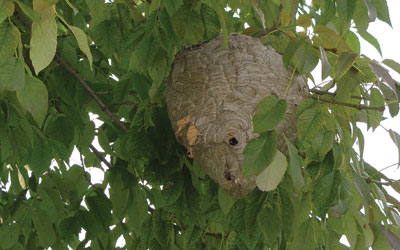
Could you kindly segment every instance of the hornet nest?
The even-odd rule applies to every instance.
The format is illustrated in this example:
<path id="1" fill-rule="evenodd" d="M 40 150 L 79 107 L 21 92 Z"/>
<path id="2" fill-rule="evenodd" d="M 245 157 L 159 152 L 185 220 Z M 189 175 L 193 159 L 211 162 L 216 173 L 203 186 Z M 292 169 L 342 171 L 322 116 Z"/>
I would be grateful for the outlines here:
<path id="1" fill-rule="evenodd" d="M 283 98 L 284 93 L 290 82 L 291 75 L 284 67 L 282 63 L 282 56 L 276 52 L 273 48 L 263 45 L 258 39 L 243 35 L 235 34 L 229 34 L 229 48 L 223 48 L 221 35 L 211 41 L 185 48 L 176 56 L 171 74 L 167 84 L 166 95 L 169 116 L 178 141 L 188 149 L 188 156 L 196 159 L 205 171 L 222 189 L 226 193 L 236 198 L 243 198 L 255 188 L 255 177 L 247 178 L 242 178 L 242 171 L 243 151 L 247 143 L 258 136 L 253 130 L 252 118 L 259 102 L 266 97 L 272 95 Z M 287 109 L 285 116 L 278 126 L 278 131 L 283 131 L 289 139 L 294 140 L 296 136 L 296 106 L 307 97 L 307 89 L 304 78 L 296 76 L 292 81 L 291 85 L 286 97 Z M 278 150 L 287 151 L 283 138 L 278 138 Z"/>

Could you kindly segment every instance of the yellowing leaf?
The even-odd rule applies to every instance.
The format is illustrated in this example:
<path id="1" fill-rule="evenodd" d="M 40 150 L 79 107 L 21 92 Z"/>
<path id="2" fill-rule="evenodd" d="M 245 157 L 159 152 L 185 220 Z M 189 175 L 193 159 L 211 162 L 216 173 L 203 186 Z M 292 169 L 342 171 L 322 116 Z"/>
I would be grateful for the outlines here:
<path id="1" fill-rule="evenodd" d="M 313 38 L 320 41 L 317 41 L 325 48 L 335 49 L 335 48 L 340 52 L 350 51 L 349 47 L 346 43 L 336 32 L 329 28 L 325 26 L 320 25 L 316 25 L 315 29 L 314 27 L 314 32 L 319 35 L 318 36 Z"/>
<path id="2" fill-rule="evenodd" d="M 30 57 L 36 73 L 37 75 L 42 70 L 48 66 L 53 59 L 56 51 L 57 43 L 57 27 L 55 19 L 55 4 L 49 4 L 48 1 L 42 0 L 33 0 L 33 6 L 34 10 L 38 13 L 41 21 L 41 23 L 33 22 L 32 27 L 32 34 L 30 44 Z"/>
<path id="3" fill-rule="evenodd" d="M 180 133 L 183 128 L 190 122 L 190 116 L 188 116 L 190 115 L 186 116 L 182 119 L 177 121 L 177 126 L 178 128 L 176 132 L 176 135 L 180 136 Z"/>
<path id="4" fill-rule="evenodd" d="M 309 15 L 303 14 L 299 16 L 296 23 L 297 26 L 302 26 L 300 27 L 306 28 L 310 26 L 311 26 L 311 19 Z"/>
<path id="5" fill-rule="evenodd" d="M 25 84 L 23 89 L 17 91 L 17 98 L 21 104 L 32 116 L 40 128 L 44 120 L 47 113 L 48 105 L 48 94 L 47 89 L 43 82 L 37 78 L 33 77 L 29 77 L 27 76 Z"/>
<path id="6" fill-rule="evenodd" d="M 74 35 L 77 41 L 79 47 L 82 52 L 87 56 L 89 63 L 89 64 L 92 68 L 92 64 L 93 60 L 92 55 L 90 49 L 88 45 L 88 39 L 86 35 L 80 28 L 72 26 L 68 26 Z"/>
<path id="7" fill-rule="evenodd" d="M 345 52 L 340 54 L 337 60 L 337 65 L 335 75 L 336 73 L 336 79 L 340 79 L 350 68 L 358 57 L 358 54 L 353 53 L 349 52 Z"/>
<path id="8" fill-rule="evenodd" d="M 265 192 L 271 191 L 277 188 L 277 187 L 281 181 L 287 169 L 287 165 L 288 165 L 286 158 L 280 151 L 277 151 L 275 156 L 273 160 L 269 166 L 262 172 L 256 178 L 256 184 L 258 188 L 262 191 L 267 191 Z"/>

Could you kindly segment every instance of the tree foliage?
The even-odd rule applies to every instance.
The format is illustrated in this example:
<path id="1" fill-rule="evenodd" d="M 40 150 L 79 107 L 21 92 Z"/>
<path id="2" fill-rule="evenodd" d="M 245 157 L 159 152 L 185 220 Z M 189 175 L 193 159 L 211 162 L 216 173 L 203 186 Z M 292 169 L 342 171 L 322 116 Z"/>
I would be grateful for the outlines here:
<path id="1" fill-rule="evenodd" d="M 400 73 L 400 64 L 390 59 L 379 62 L 360 54 L 360 39 L 366 40 L 381 52 L 380 44 L 368 31 L 369 23 L 378 20 L 391 24 L 386 0 L 268 0 L 262 1 L 218 0 L 118 0 L 110 1 L 88 0 L 0 0 L 0 249 L 84 249 L 116 249 L 117 239 L 123 239 L 119 246 L 124 249 L 346 249 L 338 240 L 345 235 L 352 249 L 400 249 L 400 203 L 385 190 L 384 185 L 400 191 L 399 183 L 385 176 L 363 160 L 364 139 L 357 122 L 367 123 L 369 128 L 375 129 L 383 119 L 384 109 L 392 118 L 398 114 L 400 86 L 389 74 L 388 67 Z M 262 133 L 260 140 L 251 142 L 245 150 L 246 174 L 250 176 L 257 174 L 257 185 L 266 193 L 256 189 L 245 199 L 236 200 L 224 194 L 204 173 L 195 161 L 187 158 L 184 148 L 177 143 L 168 118 L 164 97 L 164 90 L 174 57 L 183 47 L 209 40 L 222 33 L 226 46 L 227 36 L 231 31 L 258 37 L 266 45 L 272 46 L 283 55 L 283 63 L 290 70 L 304 75 L 311 82 L 310 95 L 298 108 L 298 137 L 295 142 L 287 142 L 288 154 L 275 153 L 276 141 L 274 129 L 282 118 L 285 104 L 284 100 L 266 99 L 258 108 L 254 121 L 255 129 Z M 101 183 L 92 184 L 89 167 L 105 173 Z M 320 61 L 322 82 L 315 82 L 311 73 Z M 400 146 L 400 135 L 390 130 L 390 135 L 396 145 Z M 78 161 L 69 161 L 75 147 L 80 154 Z M 96 139 L 101 147 L 92 145 Z"/>

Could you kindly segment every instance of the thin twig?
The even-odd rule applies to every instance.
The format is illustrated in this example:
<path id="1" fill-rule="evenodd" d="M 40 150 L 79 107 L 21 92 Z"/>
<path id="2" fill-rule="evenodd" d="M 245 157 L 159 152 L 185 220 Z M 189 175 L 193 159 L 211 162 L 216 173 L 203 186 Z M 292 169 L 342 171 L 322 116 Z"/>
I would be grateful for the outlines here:
<path id="1" fill-rule="evenodd" d="M 365 181 L 368 183 L 373 183 L 381 185 L 390 186 L 391 184 L 390 180 L 389 182 L 385 182 L 374 180 L 369 178 L 365 178 Z"/>
<path id="2" fill-rule="evenodd" d="M 95 93 L 96 92 L 92 89 L 90 87 L 78 73 L 60 57 L 57 55 L 55 55 L 55 61 L 59 64 L 78 80 L 79 83 L 89 92 L 90 96 L 94 99 L 101 109 L 104 112 L 113 120 L 124 130 L 127 131 L 128 129 L 123 122 L 118 119 L 115 115 L 115 114 L 111 112 L 108 108 Z"/>
<path id="3" fill-rule="evenodd" d="M 352 104 L 344 102 L 334 100 L 330 99 L 313 96 L 312 97 L 313 99 L 318 100 L 325 102 L 334 104 L 339 105 L 345 106 L 353 108 L 360 110 L 366 109 L 367 110 L 373 110 L 382 111 L 382 113 L 385 109 L 385 106 L 373 107 L 361 104 L 360 105 Z"/>
<path id="4" fill-rule="evenodd" d="M 82 168 L 82 169 L 84 173 L 85 180 L 89 183 L 90 186 L 96 189 L 98 189 L 100 188 L 96 186 L 92 183 L 90 177 L 89 179 L 90 174 L 87 172 L 85 168 L 86 168 L 85 165 L 83 157 L 83 156 L 80 152 L 80 157 Z"/>
<path id="5" fill-rule="evenodd" d="M 111 90 L 108 90 L 104 91 L 95 91 L 94 93 L 97 95 L 102 95 L 113 94 L 113 91 Z M 134 91 L 128 91 L 128 94 L 133 95 L 134 95 L 138 92 Z"/>
<path id="6" fill-rule="evenodd" d="M 308 91 L 316 94 L 319 95 L 325 95 L 336 96 L 337 93 L 335 92 L 331 92 L 314 89 L 312 89 Z M 362 100 L 370 100 L 370 98 L 366 97 L 354 96 L 350 96 L 350 98 Z M 385 101 L 390 101 L 389 99 L 385 98 Z"/>
<path id="7" fill-rule="evenodd" d="M 113 167 L 111 163 L 107 161 L 103 155 L 92 145 L 89 145 L 89 147 L 96 156 L 109 168 L 112 168 Z"/>

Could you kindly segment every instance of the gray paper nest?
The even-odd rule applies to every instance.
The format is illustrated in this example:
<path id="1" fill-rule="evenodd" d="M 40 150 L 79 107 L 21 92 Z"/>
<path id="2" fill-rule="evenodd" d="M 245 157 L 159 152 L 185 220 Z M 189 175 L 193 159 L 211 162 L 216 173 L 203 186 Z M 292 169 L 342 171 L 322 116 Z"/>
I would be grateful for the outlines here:
<path id="1" fill-rule="evenodd" d="M 194 158 L 211 178 L 218 183 L 224 192 L 236 198 L 243 198 L 255 188 L 255 177 L 247 178 L 242 178 L 242 170 L 243 150 L 248 142 L 259 135 L 253 132 L 252 119 L 259 101 L 272 94 L 282 99 L 290 80 L 291 74 L 283 67 L 282 56 L 272 48 L 263 45 L 258 39 L 243 35 L 229 34 L 229 47 L 224 50 L 221 35 L 210 41 L 186 48 L 176 56 L 173 68 L 166 89 L 166 96 L 169 116 L 178 141 L 188 149 L 188 156 Z M 278 126 L 278 131 L 284 131 L 285 135 L 292 140 L 296 137 L 296 107 L 303 99 L 307 97 L 306 84 L 303 78 L 296 76 L 293 80 L 286 98 L 287 104 L 287 111 L 284 118 Z M 284 152 L 286 147 L 283 139 L 278 137 L 278 149 Z"/>

